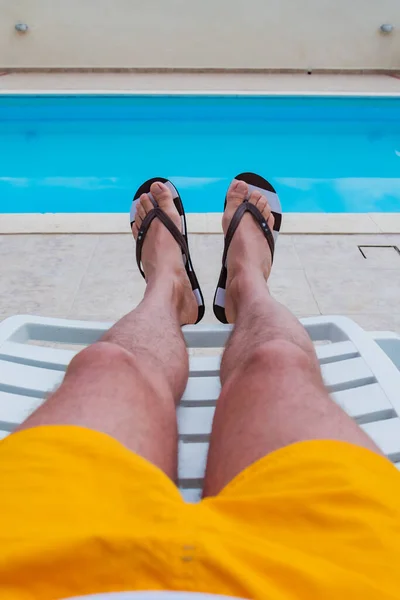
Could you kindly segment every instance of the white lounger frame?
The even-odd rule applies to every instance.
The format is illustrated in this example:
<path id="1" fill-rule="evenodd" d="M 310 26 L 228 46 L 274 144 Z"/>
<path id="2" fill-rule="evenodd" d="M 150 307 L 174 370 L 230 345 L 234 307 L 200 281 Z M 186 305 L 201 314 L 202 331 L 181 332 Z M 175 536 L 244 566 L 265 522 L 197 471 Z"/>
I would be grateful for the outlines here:
<path id="1" fill-rule="evenodd" d="M 400 367 L 400 337 L 389 332 L 367 333 L 346 317 L 317 317 L 302 320 L 316 347 L 325 383 L 334 400 L 346 410 L 375 441 L 392 462 L 400 464 L 400 372 L 396 366 Z M 79 349 L 65 349 L 65 345 L 85 346 L 95 341 L 110 327 L 111 323 L 89 322 L 27 316 L 14 316 L 0 323 L 0 437 L 5 437 L 37 407 L 41 404 L 46 396 L 60 384 L 67 365 Z M 232 328 L 222 325 L 184 327 L 184 333 L 188 348 L 199 348 L 190 359 L 190 377 L 178 412 L 179 434 L 179 486 L 187 501 L 196 501 L 200 497 L 213 415 L 220 390 L 219 374 L 220 354 L 213 350 L 207 354 L 207 348 L 223 348 Z"/>

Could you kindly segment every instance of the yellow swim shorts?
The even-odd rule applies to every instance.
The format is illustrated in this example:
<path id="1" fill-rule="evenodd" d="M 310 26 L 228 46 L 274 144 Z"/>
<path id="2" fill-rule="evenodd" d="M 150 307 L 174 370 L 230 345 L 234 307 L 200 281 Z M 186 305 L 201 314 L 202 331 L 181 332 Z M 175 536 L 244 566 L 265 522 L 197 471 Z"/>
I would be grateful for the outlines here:
<path id="1" fill-rule="evenodd" d="M 186 504 L 174 484 L 158 469 L 105 434 L 74 426 L 44 426 L 16 433 L 0 442 L 0 598 L 8 600 L 52 599 L 105 592 L 135 590 L 184 590 L 272 600 L 400 599 L 400 474 L 387 460 L 367 450 L 343 442 L 315 441 L 297 443 L 274 452 L 246 469 L 219 494 L 196 505 Z"/>

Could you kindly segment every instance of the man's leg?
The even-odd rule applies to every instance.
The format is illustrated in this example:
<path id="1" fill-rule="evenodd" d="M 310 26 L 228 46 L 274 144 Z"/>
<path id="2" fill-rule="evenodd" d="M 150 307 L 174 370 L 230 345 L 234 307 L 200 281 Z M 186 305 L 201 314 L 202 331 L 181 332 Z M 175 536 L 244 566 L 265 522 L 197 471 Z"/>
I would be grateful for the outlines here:
<path id="1" fill-rule="evenodd" d="M 188 374 L 188 357 L 181 329 L 182 324 L 196 322 L 197 306 L 183 264 L 180 248 L 166 228 L 156 219 L 151 225 L 144 244 L 142 260 L 147 282 L 144 299 L 138 307 L 114 325 L 100 341 L 83 350 L 71 361 L 62 384 L 53 395 L 17 429 L 21 430 L 41 425 L 64 424 L 77 425 L 107 433 L 136 453 L 152 462 L 172 478 L 176 478 L 177 446 L 176 403 L 180 400 L 186 385 Z M 170 191 L 163 184 L 153 184 L 151 191 L 161 207 L 180 228 L 180 218 L 174 206 Z M 142 195 L 133 232 L 135 237 L 145 214 L 153 207 L 147 195 Z"/>
<path id="2" fill-rule="evenodd" d="M 305 329 L 289 311 L 270 296 L 266 282 L 271 269 L 271 258 L 268 245 L 251 215 L 245 215 L 234 236 L 228 255 L 228 274 L 226 308 L 228 320 L 237 324 L 223 356 L 221 368 L 222 391 L 218 402 L 214 420 L 203 495 L 215 495 L 240 472 L 258 459 L 277 449 L 298 441 L 317 439 L 343 440 L 379 452 L 372 440 L 331 400 L 324 386 L 313 345 Z M 233 184 L 228 195 L 228 203 L 223 223 L 225 232 L 236 208 L 246 195 L 247 187 L 245 183 Z M 266 219 L 271 214 L 266 199 L 254 192 L 251 199 L 263 212 Z M 272 226 L 274 216 L 270 216 L 268 223 Z"/>

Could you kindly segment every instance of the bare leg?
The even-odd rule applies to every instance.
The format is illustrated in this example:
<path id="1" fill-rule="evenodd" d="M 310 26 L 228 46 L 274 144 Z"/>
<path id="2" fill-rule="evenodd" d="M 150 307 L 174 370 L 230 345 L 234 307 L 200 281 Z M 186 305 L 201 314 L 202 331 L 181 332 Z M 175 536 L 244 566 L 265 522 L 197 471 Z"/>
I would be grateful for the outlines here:
<path id="1" fill-rule="evenodd" d="M 245 215 L 233 239 L 228 256 L 228 276 L 226 312 L 230 322 L 235 322 L 236 326 L 225 352 L 221 367 L 222 389 L 215 414 L 207 468 L 204 495 L 215 495 L 242 470 L 260 458 L 275 450 L 298 441 L 317 439 L 343 440 L 380 452 L 372 440 L 331 400 L 324 386 L 313 345 L 305 329 L 291 313 L 270 296 L 266 282 L 272 265 L 268 246 L 251 216 Z M 242 182 L 231 188 L 223 224 L 225 231 L 233 213 L 247 192 L 246 184 Z M 260 202 L 266 218 L 271 213 L 265 199 Z M 251 199 L 256 204 L 259 195 Z"/>
<path id="2" fill-rule="evenodd" d="M 71 362 L 61 387 L 33 414 L 20 426 L 19 430 L 41 425 L 58 424 L 74 424 L 107 433 L 163 470 L 172 478 L 176 478 L 177 446 L 177 429 L 175 407 L 183 393 L 188 378 L 188 356 L 180 328 L 182 324 L 195 322 L 197 314 L 197 306 L 182 262 L 181 251 L 169 232 L 159 221 L 153 221 L 146 238 L 143 250 L 143 263 L 148 283 L 144 299 L 138 307 L 118 322 L 96 343 L 80 352 Z M 152 192 L 159 204 L 180 227 L 180 218 L 173 204 L 171 193 L 163 184 L 153 184 Z M 142 195 L 137 225 L 152 206 L 147 195 Z M 137 229 L 134 225 L 133 232 L 137 237 Z"/>

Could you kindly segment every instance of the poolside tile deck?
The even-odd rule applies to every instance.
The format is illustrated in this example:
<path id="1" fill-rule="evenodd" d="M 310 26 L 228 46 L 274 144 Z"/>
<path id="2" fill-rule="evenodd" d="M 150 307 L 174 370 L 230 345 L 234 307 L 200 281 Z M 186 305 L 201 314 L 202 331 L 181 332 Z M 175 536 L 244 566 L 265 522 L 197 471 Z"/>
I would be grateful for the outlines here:
<path id="1" fill-rule="evenodd" d="M 67 312 L 91 260 L 96 240 L 91 236 L 0 236 L 0 312 L 8 315 L 22 312 L 37 314 L 45 314 L 51 316 L 59 316 Z"/>
<path id="2" fill-rule="evenodd" d="M 327 268 L 318 268 L 308 271 L 308 278 L 311 288 L 322 314 L 340 313 L 349 315 L 370 313 L 379 314 L 386 314 L 397 309 L 400 287 L 400 271 L 387 269 L 362 269 L 346 268 L 339 270 L 333 267 Z"/>
<path id="3" fill-rule="evenodd" d="M 89 267 L 86 271 L 75 297 L 66 315 L 73 318 L 76 316 L 83 319 L 114 320 L 118 316 L 126 313 L 142 299 L 145 287 L 145 283 L 136 266 L 133 239 L 128 235 L 102 235 L 96 236 L 97 242 Z"/>
<path id="4" fill-rule="evenodd" d="M 400 241 L 400 236 L 370 235 L 331 235 L 327 236 L 321 235 L 299 235 L 291 237 L 300 262 L 306 270 L 317 268 L 334 267 L 336 271 L 348 268 L 359 270 L 375 268 L 394 269 L 400 269 L 400 255 L 393 249 L 382 248 L 364 249 L 367 258 L 364 258 L 359 248 L 371 245 L 395 245 Z"/>
<path id="5" fill-rule="evenodd" d="M 0 319 L 13 314 L 20 313 L 98 320 L 116 320 L 141 300 L 145 285 L 135 266 L 134 245 L 130 236 L 122 234 L 61 234 L 39 235 L 0 235 Z M 392 244 L 400 246 L 400 235 L 281 235 L 271 282 L 271 291 L 276 298 L 284 303 L 298 316 L 322 314 L 348 314 L 367 329 L 387 329 L 400 331 L 400 255 L 390 249 L 381 251 L 373 249 L 365 260 L 358 249 L 358 244 Z M 223 239 L 221 234 L 197 234 L 191 236 L 191 247 L 194 261 L 207 303 L 206 322 L 213 322 L 212 300 L 219 271 Z"/>

